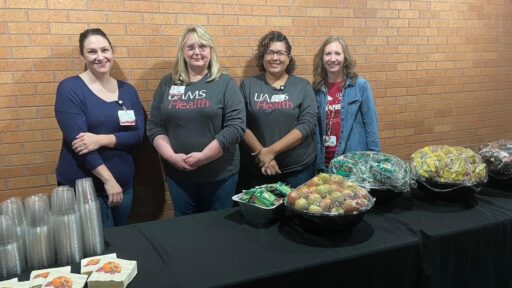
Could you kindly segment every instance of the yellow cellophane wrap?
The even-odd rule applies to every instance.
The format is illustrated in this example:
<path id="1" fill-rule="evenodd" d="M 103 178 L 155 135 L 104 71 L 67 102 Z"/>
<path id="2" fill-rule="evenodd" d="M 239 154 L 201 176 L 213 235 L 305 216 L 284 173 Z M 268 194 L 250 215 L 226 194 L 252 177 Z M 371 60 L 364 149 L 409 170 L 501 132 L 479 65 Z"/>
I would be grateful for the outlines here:
<path id="1" fill-rule="evenodd" d="M 481 157 L 470 149 L 458 146 L 436 145 L 438 146 L 428 146 L 414 152 L 411 157 L 412 166 L 418 179 L 421 180 L 433 181 L 441 183 L 472 185 L 485 182 L 487 178 L 487 171 L 486 166 Z"/>

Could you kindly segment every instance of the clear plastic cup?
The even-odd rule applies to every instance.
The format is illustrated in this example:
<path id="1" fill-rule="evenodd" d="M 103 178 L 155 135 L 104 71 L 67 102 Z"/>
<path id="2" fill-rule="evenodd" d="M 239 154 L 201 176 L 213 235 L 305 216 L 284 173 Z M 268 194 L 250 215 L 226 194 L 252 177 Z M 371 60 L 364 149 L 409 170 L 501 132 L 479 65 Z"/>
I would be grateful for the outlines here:
<path id="1" fill-rule="evenodd" d="M 47 194 L 37 194 L 28 197 L 24 199 L 25 213 L 26 225 L 29 226 L 34 227 L 48 225 L 50 224 L 50 205 Z"/>
<path id="2" fill-rule="evenodd" d="M 83 249 L 81 228 L 81 224 L 78 210 L 76 206 L 75 195 L 73 188 L 66 186 L 59 186 L 53 190 L 51 195 L 52 229 L 54 238 L 57 263 L 61 265 L 66 265 L 79 262 L 82 257 L 83 259 Z"/>
<path id="3" fill-rule="evenodd" d="M 75 183 L 75 187 L 76 193 L 77 203 L 79 206 L 84 205 L 95 202 L 99 201 L 98 200 L 92 179 L 90 177 L 88 178 L 77 179 Z"/>
<path id="4" fill-rule="evenodd" d="M 21 270 L 25 270 L 26 266 L 26 262 L 25 253 L 26 249 L 25 222 L 24 209 L 23 202 L 20 197 L 11 197 L 0 204 L 0 214 L 10 215 L 13 223 L 16 241 L 20 245 L 17 245 L 19 257 L 22 259 L 21 266 Z"/>
<path id="5" fill-rule="evenodd" d="M 84 178 L 82 179 L 78 179 L 75 186 L 77 198 L 77 204 L 80 215 L 83 239 L 83 245 L 84 257 L 92 256 L 101 254 L 104 250 L 104 240 L 101 213 L 99 203 L 93 183 L 91 178 Z"/>
<path id="6" fill-rule="evenodd" d="M 24 199 L 26 222 L 26 231 L 25 229 L 27 244 L 27 261 L 30 269 L 39 269 L 49 267 L 55 263 L 55 258 L 53 240 L 53 236 L 51 226 L 51 221 L 50 206 L 47 194 L 37 194 Z"/>
<path id="7" fill-rule="evenodd" d="M 13 222 L 10 215 L 0 215 L 0 279 L 4 278 L 2 279 L 19 275 L 24 269 L 24 260 L 19 253 L 21 244 L 22 245 L 21 241 L 16 239 L 15 231 Z"/>
<path id="8" fill-rule="evenodd" d="M 53 215 L 63 216 L 66 215 L 73 214 L 77 212 L 76 204 L 75 195 L 73 188 L 66 186 L 60 186 L 55 188 L 52 192 L 51 199 L 51 211 Z"/>

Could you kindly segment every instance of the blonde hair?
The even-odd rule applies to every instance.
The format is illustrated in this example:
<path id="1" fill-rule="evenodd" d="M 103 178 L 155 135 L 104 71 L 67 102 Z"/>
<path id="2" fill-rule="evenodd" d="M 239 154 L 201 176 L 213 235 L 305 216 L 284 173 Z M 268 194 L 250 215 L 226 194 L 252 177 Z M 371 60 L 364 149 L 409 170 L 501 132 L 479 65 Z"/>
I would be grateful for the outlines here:
<path id="1" fill-rule="evenodd" d="M 184 49 L 183 45 L 187 38 L 190 34 L 194 34 L 197 38 L 201 44 L 209 45 L 210 49 L 210 61 L 207 68 L 210 76 L 206 81 L 213 81 L 218 79 L 222 73 L 217 57 L 216 51 L 213 43 L 213 39 L 203 26 L 194 26 L 186 29 L 180 41 L 178 49 L 178 53 L 176 58 L 176 62 L 172 74 L 172 82 L 175 84 L 184 84 L 186 85 L 190 83 L 188 67 L 184 57 Z"/>
<path id="2" fill-rule="evenodd" d="M 356 62 L 352 57 L 349 50 L 348 46 L 342 38 L 338 36 L 328 36 L 324 41 L 316 53 L 313 60 L 313 88 L 316 90 L 320 90 L 324 85 L 327 78 L 327 71 L 324 65 L 323 60 L 323 56 L 325 47 L 334 42 L 337 42 L 341 44 L 344 57 L 343 70 L 343 74 L 346 79 L 349 78 L 357 79 L 358 75 L 355 71 Z"/>

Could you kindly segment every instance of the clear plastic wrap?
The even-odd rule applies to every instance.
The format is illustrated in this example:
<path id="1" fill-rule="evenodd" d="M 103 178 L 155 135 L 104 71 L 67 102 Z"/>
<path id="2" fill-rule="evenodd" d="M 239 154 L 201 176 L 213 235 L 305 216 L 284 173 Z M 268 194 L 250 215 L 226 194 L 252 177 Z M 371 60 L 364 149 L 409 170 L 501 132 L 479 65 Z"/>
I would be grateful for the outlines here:
<path id="1" fill-rule="evenodd" d="M 408 192 L 415 184 L 411 169 L 408 163 L 395 156 L 383 153 L 368 151 L 361 151 L 359 152 L 351 152 L 340 156 L 332 160 L 330 166 L 330 171 L 335 174 L 342 176 L 359 185 L 368 189 L 391 190 L 399 192 Z"/>
<path id="2" fill-rule="evenodd" d="M 297 220 L 305 229 L 309 229 L 325 231 L 342 231 L 351 227 L 360 221 L 364 215 L 375 203 L 375 199 L 362 187 L 338 175 L 321 173 L 316 176 L 293 191 L 289 193 L 285 200 L 286 206 L 292 215 L 295 215 Z"/>
<path id="3" fill-rule="evenodd" d="M 373 206 L 374 200 L 365 189 L 350 181 L 338 175 L 321 173 L 316 176 L 293 191 L 289 193 L 285 201 L 287 207 L 304 212 L 316 215 L 344 215 L 355 214 L 367 210 Z"/>
<path id="4" fill-rule="evenodd" d="M 463 186 L 471 186 L 486 182 L 487 178 L 487 168 L 480 155 L 465 147 L 455 146 L 440 145 L 436 146 L 428 146 L 418 150 L 411 155 L 412 169 L 416 179 L 422 182 L 434 190 L 442 191 L 454 189 Z M 436 189 L 436 185 L 441 188 Z"/>
<path id="5" fill-rule="evenodd" d="M 481 145 L 479 148 L 479 153 L 483 160 L 487 165 L 488 172 L 493 176 L 500 179 L 512 179 L 512 140 L 503 140 L 505 139 Z"/>

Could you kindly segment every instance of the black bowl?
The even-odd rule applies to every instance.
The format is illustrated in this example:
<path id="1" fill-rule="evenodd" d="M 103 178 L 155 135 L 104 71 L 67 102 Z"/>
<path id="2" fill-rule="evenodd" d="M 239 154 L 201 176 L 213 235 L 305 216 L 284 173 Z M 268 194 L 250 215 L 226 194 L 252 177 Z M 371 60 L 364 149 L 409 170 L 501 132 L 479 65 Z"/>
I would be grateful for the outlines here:
<path id="1" fill-rule="evenodd" d="M 430 192 L 437 193 L 464 191 L 471 191 L 475 192 L 479 191 L 485 182 L 470 185 L 459 183 L 443 183 L 435 181 L 427 180 L 417 180 L 418 184 L 423 187 L 425 187 L 424 191 Z"/>
<path id="2" fill-rule="evenodd" d="M 423 199 L 429 199 L 435 201 L 439 200 L 444 202 L 463 203 L 467 203 L 472 204 L 468 206 L 475 206 L 477 203 L 475 199 L 475 193 L 480 190 L 483 184 L 471 185 L 470 186 L 458 184 L 452 184 L 423 181 L 418 181 L 418 188 L 423 194 L 425 198 Z"/>
<path id="3" fill-rule="evenodd" d="M 349 229 L 354 226 L 364 218 L 364 214 L 374 205 L 375 201 L 372 200 L 365 209 L 361 210 L 355 214 L 318 214 L 300 210 L 294 208 L 287 205 L 287 202 L 285 202 L 287 209 L 292 216 L 296 217 L 299 223 L 304 229 L 326 231 L 343 231 Z"/>
<path id="4" fill-rule="evenodd" d="M 376 205 L 381 205 L 389 203 L 395 200 L 400 197 L 403 193 L 404 192 L 400 192 L 389 189 L 379 189 L 371 188 L 373 189 L 369 189 L 369 194 L 376 199 L 375 202 Z"/>

